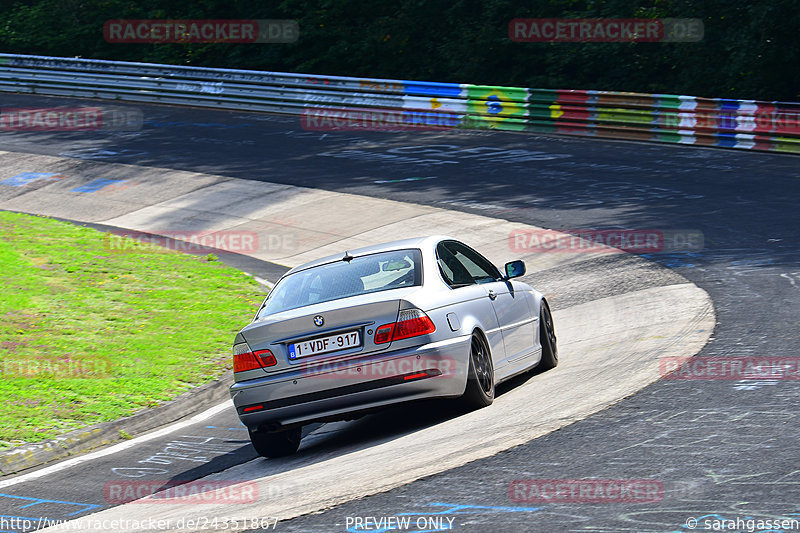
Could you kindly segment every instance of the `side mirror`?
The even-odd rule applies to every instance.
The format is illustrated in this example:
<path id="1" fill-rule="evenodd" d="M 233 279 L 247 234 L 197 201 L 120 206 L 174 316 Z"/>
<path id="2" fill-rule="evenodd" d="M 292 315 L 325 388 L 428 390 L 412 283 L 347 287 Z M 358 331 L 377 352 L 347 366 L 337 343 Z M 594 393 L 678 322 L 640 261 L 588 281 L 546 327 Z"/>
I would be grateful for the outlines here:
<path id="1" fill-rule="evenodd" d="M 505 278 L 508 279 L 514 278 L 522 276 L 526 273 L 526 268 L 524 262 L 521 260 L 515 260 L 505 264 Z"/>

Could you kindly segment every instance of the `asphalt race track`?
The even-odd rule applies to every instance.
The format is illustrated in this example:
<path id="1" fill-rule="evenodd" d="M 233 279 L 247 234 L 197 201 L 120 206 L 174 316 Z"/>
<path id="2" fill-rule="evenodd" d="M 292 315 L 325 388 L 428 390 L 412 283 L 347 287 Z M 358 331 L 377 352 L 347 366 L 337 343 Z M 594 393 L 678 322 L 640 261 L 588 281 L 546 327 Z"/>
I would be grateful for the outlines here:
<path id="1" fill-rule="evenodd" d="M 231 177 L 297 185 L 447 208 L 557 229 L 584 228 L 675 229 L 703 232 L 703 249 L 688 253 L 652 254 L 649 258 L 690 280 L 712 295 L 718 322 L 712 339 L 697 357 L 797 357 L 800 292 L 800 160 L 792 156 L 650 144 L 490 132 L 304 132 L 297 118 L 201 110 L 143 106 L 145 121 L 142 131 L 89 133 L 2 133 L 1 150 L 212 173 Z M 797 379 L 758 379 L 662 380 L 607 409 L 521 446 L 377 495 L 336 506 L 321 513 L 279 522 L 276 531 L 381 531 L 355 518 L 413 517 L 409 531 L 689 531 L 688 519 L 725 519 L 800 518 L 800 454 L 796 414 L 800 393 Z M 515 501 L 509 489 L 513 480 L 576 480 L 591 479 L 656 481 L 663 490 L 657 503 L 544 503 Z M 218 412 L 184 427 L 182 445 L 201 450 L 207 460 L 193 473 L 191 461 L 173 467 L 194 478 L 221 471 L 255 457 L 234 415 Z M 3 495 L 5 480 L 0 480 L 0 514 L 39 516 L 57 507 L 83 509 L 89 476 L 79 465 L 25 480 L 29 494 L 46 494 L 36 501 Z M 416 422 L 398 412 L 360 423 L 357 431 L 391 436 L 393 415 L 406 430 Z M 578 267 L 531 276 L 528 281 L 543 288 L 560 276 L 581 276 Z M 53 105 L 61 99 L 3 95 L 2 105 Z M 166 444 L 157 438 L 134 447 L 137 457 L 154 456 Z M 276 487 L 275 497 L 291 500 L 293 491 L 314 490 L 299 478 L 296 485 Z M 609 286 L 590 290 L 615 292 L 619 284 L 636 282 L 609 277 Z M 425 421 L 431 425 L 448 417 L 447 409 Z M 310 438 L 329 439 L 331 448 L 338 442 L 321 433 Z M 133 465 L 109 456 L 122 469 Z"/>

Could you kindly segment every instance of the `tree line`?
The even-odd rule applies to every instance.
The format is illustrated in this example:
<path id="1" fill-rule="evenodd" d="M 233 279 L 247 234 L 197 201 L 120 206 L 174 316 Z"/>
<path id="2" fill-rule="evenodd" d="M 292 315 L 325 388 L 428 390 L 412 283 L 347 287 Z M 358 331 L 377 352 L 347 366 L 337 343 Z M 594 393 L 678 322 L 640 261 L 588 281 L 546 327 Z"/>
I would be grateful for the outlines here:
<path id="1" fill-rule="evenodd" d="M 437 0 L 288 0 L 261 2 L 242 0 L 197 0 L 190 2 L 165 0 L 0 0 L 0 52 L 62 56 L 349 76 L 513 86 L 534 88 L 611 90 L 746 99 L 800 101 L 800 11 L 796 0 L 753 0 L 745 3 L 726 0 Z M 520 18 L 694 18 L 703 20 L 704 36 L 700 42 L 655 43 L 583 42 L 513 42 L 508 34 L 509 21 Z M 300 26 L 297 42 L 274 44 L 192 43 L 110 43 L 103 37 L 104 22 L 122 19 L 295 19 Z"/>

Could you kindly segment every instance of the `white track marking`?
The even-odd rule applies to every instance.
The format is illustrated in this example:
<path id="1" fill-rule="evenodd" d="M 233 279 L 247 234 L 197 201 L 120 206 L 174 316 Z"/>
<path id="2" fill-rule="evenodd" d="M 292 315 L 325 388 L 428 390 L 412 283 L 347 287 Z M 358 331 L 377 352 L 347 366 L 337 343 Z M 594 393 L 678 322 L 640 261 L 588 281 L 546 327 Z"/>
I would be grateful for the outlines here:
<path id="1" fill-rule="evenodd" d="M 209 418 L 226 409 L 233 409 L 232 400 L 228 400 L 186 420 L 178 422 L 144 435 L 108 447 L 91 453 L 63 461 L 48 467 L 8 479 L 0 480 L 0 488 L 4 488 L 35 479 L 87 462 L 128 449 L 137 445 L 174 432 Z"/>

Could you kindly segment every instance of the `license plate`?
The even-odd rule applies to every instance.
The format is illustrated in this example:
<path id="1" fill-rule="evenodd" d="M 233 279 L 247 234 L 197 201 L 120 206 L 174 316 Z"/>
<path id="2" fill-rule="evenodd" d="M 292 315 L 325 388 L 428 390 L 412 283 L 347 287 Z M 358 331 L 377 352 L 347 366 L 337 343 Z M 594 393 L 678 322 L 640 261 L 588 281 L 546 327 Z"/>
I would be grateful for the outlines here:
<path id="1" fill-rule="evenodd" d="M 360 346 L 360 336 L 358 331 L 354 331 L 313 339 L 288 345 L 288 355 L 290 360 L 336 351 L 343 350 L 349 348 Z"/>

